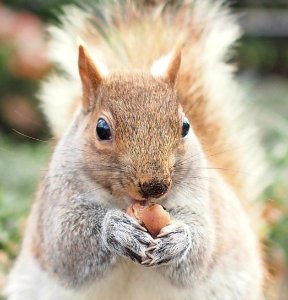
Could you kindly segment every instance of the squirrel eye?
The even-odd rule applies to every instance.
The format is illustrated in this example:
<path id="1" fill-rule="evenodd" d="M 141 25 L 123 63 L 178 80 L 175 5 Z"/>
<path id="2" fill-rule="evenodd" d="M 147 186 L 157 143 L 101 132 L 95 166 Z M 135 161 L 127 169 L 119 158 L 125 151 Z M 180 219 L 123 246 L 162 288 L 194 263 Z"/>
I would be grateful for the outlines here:
<path id="1" fill-rule="evenodd" d="M 112 136 L 111 135 L 111 131 L 109 126 L 107 122 L 103 118 L 99 118 L 97 123 L 96 130 L 97 135 L 100 140 L 111 140 Z"/>
<path id="2" fill-rule="evenodd" d="M 182 138 L 185 138 L 186 137 L 188 133 L 190 128 L 190 124 L 188 118 L 186 117 L 184 117 L 183 122 L 181 136 L 182 134 Z"/>

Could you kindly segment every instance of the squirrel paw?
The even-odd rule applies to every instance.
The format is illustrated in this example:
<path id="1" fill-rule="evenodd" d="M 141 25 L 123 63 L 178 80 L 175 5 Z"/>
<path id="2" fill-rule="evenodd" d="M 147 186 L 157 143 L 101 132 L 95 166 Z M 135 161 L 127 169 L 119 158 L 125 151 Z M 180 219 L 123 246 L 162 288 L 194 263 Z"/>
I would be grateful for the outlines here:
<path id="1" fill-rule="evenodd" d="M 146 251 L 147 247 L 156 244 L 156 242 L 147 231 L 145 228 L 140 225 L 137 221 L 130 217 L 125 213 L 118 211 L 113 210 L 113 211 L 107 213 L 104 219 L 103 227 L 103 231 L 104 243 L 110 252 L 130 259 L 133 261 L 141 262 L 147 260 Z"/>
<path id="2" fill-rule="evenodd" d="M 155 240 L 157 243 L 148 247 L 146 250 L 147 259 L 143 259 L 141 264 L 145 266 L 166 265 L 172 263 L 180 262 L 188 253 L 191 248 L 191 234 L 188 226 L 181 222 L 176 222 L 163 228 L 162 229 Z"/>

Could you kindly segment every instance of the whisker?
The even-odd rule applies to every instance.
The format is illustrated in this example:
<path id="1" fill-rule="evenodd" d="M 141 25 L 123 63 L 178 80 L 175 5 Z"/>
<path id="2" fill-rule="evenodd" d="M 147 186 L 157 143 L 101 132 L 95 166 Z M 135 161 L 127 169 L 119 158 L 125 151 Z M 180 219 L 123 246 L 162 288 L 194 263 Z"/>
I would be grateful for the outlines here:
<path id="1" fill-rule="evenodd" d="M 45 143 L 47 143 L 50 141 L 46 140 L 46 141 L 36 138 L 30 136 L 20 132 L 21 131 L 15 130 L 17 129 L 12 128 L 13 131 L 20 135 L 30 139 Z"/>

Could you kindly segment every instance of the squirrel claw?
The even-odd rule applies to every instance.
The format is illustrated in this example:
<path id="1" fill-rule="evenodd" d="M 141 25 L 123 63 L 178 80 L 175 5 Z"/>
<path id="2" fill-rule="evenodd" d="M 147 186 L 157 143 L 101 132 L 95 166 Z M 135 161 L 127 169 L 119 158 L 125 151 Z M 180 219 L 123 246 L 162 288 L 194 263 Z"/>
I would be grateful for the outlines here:
<path id="1" fill-rule="evenodd" d="M 167 236 L 170 232 L 166 232 L 168 231 L 160 233 L 157 235 L 157 238 L 159 238 Z"/>
<path id="2" fill-rule="evenodd" d="M 151 240 L 148 248 L 148 250 L 150 246 L 151 247 L 157 245 L 158 241 L 154 239 L 152 240 Z"/>
<path id="3" fill-rule="evenodd" d="M 156 237 L 157 238 L 165 237 L 166 236 L 172 233 L 177 231 L 177 224 L 173 223 L 175 224 L 166 225 L 168 226 L 163 227 L 159 233 Z"/>
<path id="4" fill-rule="evenodd" d="M 147 232 L 147 229 L 139 224 L 137 223 L 134 225 L 139 229 L 145 232 Z"/>
<path id="5" fill-rule="evenodd" d="M 149 266 L 153 266 L 156 262 L 156 260 L 154 259 L 152 259 L 149 264 Z"/>
<path id="6" fill-rule="evenodd" d="M 152 259 L 153 259 L 153 256 L 148 252 L 146 252 L 146 256 Z"/>
<path id="7" fill-rule="evenodd" d="M 149 264 L 151 261 L 151 259 L 146 259 L 146 260 L 141 262 L 142 265 L 149 265 Z"/>
<path id="8" fill-rule="evenodd" d="M 155 250 L 157 246 L 156 245 L 152 245 L 148 247 L 145 252 L 152 251 L 150 250 Z"/>

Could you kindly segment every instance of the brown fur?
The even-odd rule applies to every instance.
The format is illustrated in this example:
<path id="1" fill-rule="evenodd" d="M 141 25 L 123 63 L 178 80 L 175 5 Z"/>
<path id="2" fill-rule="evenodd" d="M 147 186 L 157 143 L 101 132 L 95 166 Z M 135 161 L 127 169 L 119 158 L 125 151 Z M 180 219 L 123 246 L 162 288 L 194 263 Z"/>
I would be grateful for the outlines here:
<path id="1" fill-rule="evenodd" d="M 172 85 L 162 80 L 155 80 L 151 75 L 143 73 L 122 73 L 110 75 L 95 91 L 96 102 L 88 124 L 87 133 L 87 138 L 86 157 L 87 162 L 93 160 L 93 156 L 101 157 L 95 174 L 102 170 L 99 182 L 114 193 L 121 195 L 128 194 L 134 198 L 139 199 L 143 198 L 139 192 L 139 184 L 154 180 L 170 182 L 175 159 L 174 154 L 180 145 L 182 120 L 176 95 Z M 112 128 L 112 141 L 103 142 L 96 140 L 95 125 L 100 116 L 104 116 Z M 106 166 L 110 166 L 107 170 Z"/>
<path id="2" fill-rule="evenodd" d="M 239 30 L 233 21 L 232 17 L 227 14 L 227 8 L 218 3 L 214 8 L 209 10 L 209 1 L 197 1 L 193 4 L 188 1 L 178 7 L 160 4 L 157 8 L 153 7 L 143 9 L 140 3 L 128 1 L 126 6 L 119 6 L 119 2 L 105 7 L 102 18 L 92 17 L 83 17 L 84 21 L 79 27 L 70 24 L 69 17 L 64 24 L 69 29 L 71 25 L 76 32 L 89 46 L 93 55 L 104 63 L 109 69 L 125 71 L 140 69 L 148 71 L 154 61 L 162 55 L 169 53 L 177 45 L 184 45 L 182 51 L 182 61 L 176 85 L 179 99 L 194 129 L 213 168 L 217 168 L 233 188 L 243 202 L 248 203 L 252 201 L 261 189 L 258 179 L 260 160 L 257 167 L 257 161 L 261 156 L 251 137 L 252 127 L 242 125 L 246 121 L 238 102 L 238 92 L 237 87 L 231 77 L 232 68 L 225 63 L 230 44 L 237 38 Z M 127 108 L 127 113 L 134 112 L 134 105 Z M 105 11 L 110 11 L 106 19 Z M 214 44 L 210 41 L 215 38 Z M 243 129 L 248 127 L 250 131 Z"/>

